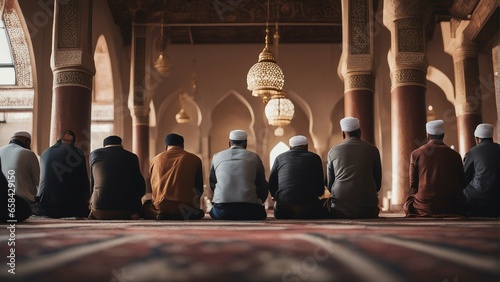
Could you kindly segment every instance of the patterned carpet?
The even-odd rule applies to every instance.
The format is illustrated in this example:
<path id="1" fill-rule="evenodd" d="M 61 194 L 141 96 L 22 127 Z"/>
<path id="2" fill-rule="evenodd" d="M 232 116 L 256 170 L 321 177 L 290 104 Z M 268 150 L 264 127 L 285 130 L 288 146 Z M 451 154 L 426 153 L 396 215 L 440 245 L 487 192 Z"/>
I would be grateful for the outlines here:
<path id="1" fill-rule="evenodd" d="M 0 236 L 0 252 L 3 259 L 0 281 L 208 281 L 382 281 L 433 281 L 446 282 L 483 281 L 500 281 L 500 221 L 496 219 L 443 218 L 431 219 L 388 217 L 372 220 L 277 220 L 270 218 L 262 222 L 249 221 L 245 222 L 214 221 L 207 216 L 201 220 L 189 222 L 183 221 L 101 221 L 91 220 L 31 218 L 25 222 L 16 224 L 15 234 L 15 274 L 8 273 L 12 233 L 8 224 Z"/>

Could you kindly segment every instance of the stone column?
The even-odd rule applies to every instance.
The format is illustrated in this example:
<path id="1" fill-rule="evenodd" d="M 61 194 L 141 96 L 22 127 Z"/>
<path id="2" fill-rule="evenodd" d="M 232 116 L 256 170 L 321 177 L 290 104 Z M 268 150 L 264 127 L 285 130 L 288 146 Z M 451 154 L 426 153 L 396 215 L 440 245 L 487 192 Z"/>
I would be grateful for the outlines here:
<path id="1" fill-rule="evenodd" d="M 454 25 L 445 37 L 443 37 L 443 43 L 445 51 L 453 57 L 455 80 L 455 96 L 454 105 L 457 118 L 458 148 L 459 152 L 463 157 L 475 144 L 474 131 L 477 125 L 481 123 L 482 119 L 482 100 L 479 76 L 478 47 L 472 38 L 470 38 L 471 29 L 478 29 L 477 25 L 470 21 L 460 21 L 459 25 Z"/>
<path id="2" fill-rule="evenodd" d="M 374 88 L 375 78 L 373 74 L 373 54 L 374 50 L 373 37 L 373 0 L 342 0 L 343 28 L 343 35 L 342 70 L 342 74 L 344 82 L 344 108 L 345 116 L 351 116 L 359 118 L 362 135 L 360 139 L 375 145 L 374 126 Z"/>
<path id="3" fill-rule="evenodd" d="M 388 59 L 391 72 L 391 121 L 392 143 L 392 195 L 391 210 L 400 210 L 409 193 L 409 164 L 411 152 L 426 142 L 425 126 L 426 122 L 426 104 L 425 100 L 426 88 L 426 76 L 427 64 L 425 56 L 425 29 L 427 15 L 431 10 L 430 1 L 412 0 L 384 0 L 384 24 L 391 32 L 391 48 L 389 52 Z"/>
<path id="4" fill-rule="evenodd" d="M 481 94 L 479 76 L 479 69 L 477 53 L 475 44 L 471 42 L 466 42 L 455 49 L 452 55 L 453 56 L 455 80 L 455 108 L 457 119 L 459 151 L 463 157 L 472 147 L 476 145 L 475 141 L 474 132 L 477 125 L 481 123 L 482 119 L 482 111 Z"/>
<path id="5" fill-rule="evenodd" d="M 62 130 L 69 129 L 75 132 L 77 139 L 77 144 L 88 156 L 90 149 L 91 103 L 92 93 L 92 82 L 95 72 L 95 68 L 92 53 L 92 16 L 92 0 L 55 0 L 54 7 L 53 42 L 51 60 L 51 65 L 53 73 L 53 90 L 51 124 L 51 145 L 59 138 Z"/>
<path id="6" fill-rule="evenodd" d="M 494 73 L 494 83 L 496 91 L 495 90 L 497 109 L 497 142 L 500 142 L 500 62 L 499 58 L 500 50 L 500 45 L 496 45 L 492 50 L 493 63 Z"/>
<path id="7" fill-rule="evenodd" d="M 150 160 L 149 155 L 149 99 L 146 89 L 146 71 L 147 67 L 146 52 L 146 28 L 134 25 L 133 27 L 132 44 L 130 88 L 129 95 L 129 106 L 132 116 L 132 150 L 138 157 L 142 173 L 148 184 L 149 182 L 149 164 Z"/>

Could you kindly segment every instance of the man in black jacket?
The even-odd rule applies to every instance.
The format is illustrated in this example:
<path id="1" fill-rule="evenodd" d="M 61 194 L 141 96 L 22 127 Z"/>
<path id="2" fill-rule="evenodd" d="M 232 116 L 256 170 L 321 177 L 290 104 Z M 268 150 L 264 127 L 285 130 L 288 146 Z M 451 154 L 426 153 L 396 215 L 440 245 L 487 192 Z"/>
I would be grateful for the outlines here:
<path id="1" fill-rule="evenodd" d="M 274 213 L 276 219 L 302 219 L 325 218 L 328 214 L 322 203 L 318 198 L 324 194 L 325 189 L 324 182 L 324 176 L 321 158 L 315 153 L 308 151 L 308 141 L 306 137 L 301 135 L 297 135 L 289 139 L 290 150 L 277 156 L 274 162 L 269 179 L 269 189 L 271 194 L 276 202 Z"/>
<path id="2" fill-rule="evenodd" d="M 122 138 L 113 135 L 105 138 L 103 142 L 104 148 L 94 150 L 90 155 L 91 179 L 91 189 L 93 189 L 91 200 L 91 211 L 90 218 L 103 219 L 137 219 L 140 217 L 141 203 L 141 198 L 145 193 L 145 181 L 140 171 L 139 162 L 137 155 L 124 149 L 122 145 Z"/>
<path id="3" fill-rule="evenodd" d="M 494 127 L 490 124 L 483 123 L 478 125 L 474 133 L 476 140 L 477 146 L 473 147 L 464 157 L 464 167 L 466 180 L 468 184 L 464 191 L 467 201 L 467 214 L 473 216 L 479 216 L 496 217 L 500 216 L 500 144 L 493 142 L 493 135 Z"/>

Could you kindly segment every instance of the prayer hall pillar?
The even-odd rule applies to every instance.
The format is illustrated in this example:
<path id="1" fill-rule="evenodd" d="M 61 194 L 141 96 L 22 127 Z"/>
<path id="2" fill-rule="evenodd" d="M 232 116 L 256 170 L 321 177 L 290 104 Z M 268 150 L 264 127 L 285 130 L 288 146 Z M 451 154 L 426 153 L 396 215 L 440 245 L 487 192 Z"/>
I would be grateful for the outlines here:
<path id="1" fill-rule="evenodd" d="M 343 47 L 341 65 L 342 63 L 342 77 L 344 81 L 344 108 L 345 116 L 350 116 L 359 118 L 362 135 L 360 139 L 375 145 L 374 126 L 374 88 L 375 78 L 373 74 L 373 54 L 374 50 L 373 37 L 373 0 L 342 0 L 343 28 Z"/>
<path id="2" fill-rule="evenodd" d="M 53 87 L 52 108 L 50 136 L 52 145 L 59 138 L 62 130 L 69 129 L 75 132 L 77 139 L 77 146 L 81 148 L 87 157 L 90 151 L 92 84 L 95 68 L 92 52 L 92 38 L 91 34 L 92 28 L 92 0 L 55 0 L 54 5 L 53 40 L 51 60 L 51 66 L 53 73 Z"/>
<path id="3" fill-rule="evenodd" d="M 500 140 L 500 61 L 498 57 L 499 57 L 500 51 L 500 45 L 496 45 L 492 50 L 493 63 L 494 73 L 494 80 L 495 90 L 497 109 L 497 142 L 499 142 Z"/>
<path id="4" fill-rule="evenodd" d="M 150 100 L 146 88 L 146 28 L 133 25 L 131 64 L 131 72 L 129 98 L 129 107 L 132 117 L 132 150 L 138 157 L 142 173 L 148 184 L 149 182 L 149 102 Z"/>
<path id="5" fill-rule="evenodd" d="M 463 156 L 475 145 L 474 131 L 477 125 L 481 123 L 482 119 L 482 101 L 479 76 L 478 53 L 476 44 L 471 40 L 465 38 L 463 30 L 468 26 L 468 21 L 460 22 L 459 26 L 454 33 L 456 38 L 452 38 L 447 46 L 445 46 L 445 51 L 453 57 L 455 80 L 455 110 L 457 118 L 458 144 L 459 153 Z"/>
<path id="6" fill-rule="evenodd" d="M 431 10 L 429 0 L 424 1 L 418 0 L 384 0 L 384 25 L 391 31 L 391 48 L 389 52 L 388 59 L 391 72 L 391 121 L 392 143 L 392 195 L 391 210 L 400 211 L 409 193 L 409 165 L 411 152 L 426 142 L 425 126 L 426 122 L 426 104 L 425 100 L 426 88 L 426 76 L 427 64 L 425 56 L 425 35 L 427 15 Z"/>
<path id="7" fill-rule="evenodd" d="M 477 52 L 474 44 L 466 44 L 457 48 L 453 54 L 455 81 L 455 95 L 456 93 L 455 109 L 457 117 L 457 121 L 459 144 L 459 153 L 463 156 L 474 146 L 476 145 L 475 140 L 474 133 L 476 126 L 482 122 L 482 101 L 479 77 L 479 69 Z"/>

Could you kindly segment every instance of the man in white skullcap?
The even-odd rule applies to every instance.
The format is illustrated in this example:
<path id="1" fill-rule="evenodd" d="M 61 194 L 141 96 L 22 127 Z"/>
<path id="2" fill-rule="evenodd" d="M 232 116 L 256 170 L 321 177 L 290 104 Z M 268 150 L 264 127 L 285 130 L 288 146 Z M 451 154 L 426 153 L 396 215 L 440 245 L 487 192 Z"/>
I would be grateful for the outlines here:
<path id="1" fill-rule="evenodd" d="M 210 216 L 215 219 L 228 220 L 261 220 L 267 218 L 267 213 L 263 204 L 268 195 L 268 184 L 265 178 L 265 170 L 261 159 L 257 153 L 246 150 L 247 144 L 247 133 L 242 130 L 232 130 L 229 135 L 229 148 L 217 153 L 213 156 L 210 171 L 210 187 L 213 192 L 213 206 L 210 212 Z"/>
<path id="2" fill-rule="evenodd" d="M 465 179 L 461 157 L 458 153 L 443 143 L 444 135 L 444 120 L 433 120 L 426 123 L 426 129 L 428 142 L 415 150 L 411 153 L 410 166 L 410 195 L 404 204 L 403 209 L 408 217 L 419 216 L 428 216 L 463 215 L 465 211 L 465 198 L 462 191 L 465 187 Z"/>
<path id="3" fill-rule="evenodd" d="M 344 142 L 332 148 L 328 154 L 327 173 L 328 188 L 332 194 L 325 204 L 333 218 L 374 218 L 378 217 L 379 211 L 377 194 L 381 187 L 382 175 L 381 161 L 379 151 L 375 146 L 361 140 L 361 132 L 359 120 L 354 117 L 344 117 L 340 122 Z"/>
<path id="4" fill-rule="evenodd" d="M 308 151 L 308 138 L 302 135 L 297 135 L 289 139 L 290 150 L 277 156 L 272 167 L 269 180 L 269 190 L 275 202 L 274 215 L 276 219 L 303 219 L 326 218 L 328 212 L 318 197 L 323 196 L 325 189 L 323 167 L 321 159 L 318 154 Z"/>
<path id="5" fill-rule="evenodd" d="M 0 158 L 2 162 L 2 173 L 9 179 L 15 178 L 15 194 L 27 201 L 31 208 L 35 205 L 38 185 L 39 185 L 40 169 L 39 161 L 37 156 L 31 149 L 31 134 L 25 131 L 14 132 L 8 144 L 0 148 Z"/>
<path id="6" fill-rule="evenodd" d="M 465 154 L 464 161 L 464 169 L 467 185 L 464 191 L 467 201 L 467 214 L 471 216 L 477 216 L 496 217 L 500 216 L 500 145 L 493 142 L 494 128 L 492 124 L 482 123 L 477 126 L 474 133 L 477 146 L 473 147 L 469 152 Z"/>

